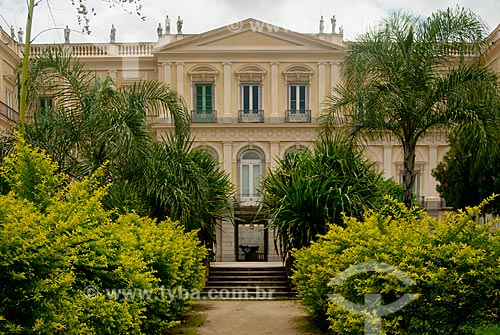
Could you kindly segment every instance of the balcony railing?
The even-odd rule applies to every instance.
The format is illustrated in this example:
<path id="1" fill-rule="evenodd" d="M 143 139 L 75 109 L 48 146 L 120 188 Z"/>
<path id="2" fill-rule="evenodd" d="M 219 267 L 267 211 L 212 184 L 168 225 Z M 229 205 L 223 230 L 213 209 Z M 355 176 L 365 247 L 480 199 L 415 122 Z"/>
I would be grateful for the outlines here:
<path id="1" fill-rule="evenodd" d="M 241 123 L 263 123 L 264 121 L 264 111 L 262 110 L 239 110 L 238 117 L 238 121 Z"/>
<path id="2" fill-rule="evenodd" d="M 10 107 L 6 104 L 2 102 L 0 102 L 0 115 L 2 115 L 8 119 L 16 123 L 20 122 L 19 121 L 19 112 Z"/>
<path id="3" fill-rule="evenodd" d="M 68 48 L 74 56 L 81 57 L 103 57 L 108 56 L 112 57 L 121 56 L 125 57 L 126 56 L 153 56 L 154 43 L 112 43 L 108 44 L 104 43 L 99 44 L 83 43 L 74 44 L 63 45 Z M 58 45 L 41 44 L 37 45 L 31 45 L 31 55 L 41 55 L 46 49 L 50 49 L 53 51 L 57 50 L 62 44 Z"/>
<path id="4" fill-rule="evenodd" d="M 311 121 L 311 111 L 309 110 L 286 110 L 285 121 L 288 123 L 310 123 Z"/>
<path id="5" fill-rule="evenodd" d="M 252 193 L 246 192 L 237 195 L 240 207 L 255 207 L 260 203 L 262 199 L 262 195 L 258 192 Z"/>
<path id="6" fill-rule="evenodd" d="M 217 121 L 217 115 L 216 110 L 192 110 L 191 113 L 191 122 L 196 123 L 216 123 Z"/>

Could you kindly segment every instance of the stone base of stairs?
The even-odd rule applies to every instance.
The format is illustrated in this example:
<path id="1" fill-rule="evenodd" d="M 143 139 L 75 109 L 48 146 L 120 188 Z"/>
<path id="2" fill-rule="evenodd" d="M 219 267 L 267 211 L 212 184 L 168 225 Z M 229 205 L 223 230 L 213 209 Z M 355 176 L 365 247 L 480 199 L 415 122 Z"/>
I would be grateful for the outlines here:
<path id="1" fill-rule="evenodd" d="M 239 263 L 219 264 L 210 267 L 208 279 L 204 289 L 201 293 L 201 299 L 236 300 L 266 300 L 289 299 L 295 299 L 296 295 L 290 288 L 284 267 L 279 263 L 268 264 L 261 262 L 250 263 L 240 262 Z"/>

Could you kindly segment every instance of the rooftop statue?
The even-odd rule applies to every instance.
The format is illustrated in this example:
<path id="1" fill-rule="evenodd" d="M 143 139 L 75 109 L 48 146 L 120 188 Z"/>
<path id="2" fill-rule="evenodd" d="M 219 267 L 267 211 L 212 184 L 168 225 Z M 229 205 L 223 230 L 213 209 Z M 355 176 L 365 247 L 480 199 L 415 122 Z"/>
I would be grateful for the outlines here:
<path id="1" fill-rule="evenodd" d="M 157 33 L 158 37 L 161 37 L 163 33 L 163 29 L 162 28 L 161 23 L 158 24 Z"/>
<path id="2" fill-rule="evenodd" d="M 114 25 L 113 23 L 111 28 L 110 35 L 110 43 L 115 43 L 116 37 L 116 27 L 115 29 Z"/>
<path id="3" fill-rule="evenodd" d="M 167 14 L 165 21 L 165 34 L 170 34 L 170 19 L 168 15 Z"/>
<path id="4" fill-rule="evenodd" d="M 183 20 L 179 17 L 181 16 L 178 16 L 177 23 L 177 32 L 178 34 L 182 34 L 182 32 Z"/>

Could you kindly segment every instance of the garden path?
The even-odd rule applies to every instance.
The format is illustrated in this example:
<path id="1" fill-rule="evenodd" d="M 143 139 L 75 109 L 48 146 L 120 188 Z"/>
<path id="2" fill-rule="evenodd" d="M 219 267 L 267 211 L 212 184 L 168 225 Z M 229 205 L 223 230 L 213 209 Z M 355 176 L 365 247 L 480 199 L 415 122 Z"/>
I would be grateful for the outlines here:
<path id="1" fill-rule="evenodd" d="M 307 315 L 299 301 L 293 300 L 265 300 L 245 301 L 223 300 L 213 300 L 199 302 L 207 308 L 201 313 L 205 314 L 205 322 L 203 326 L 199 328 L 199 335 L 238 335 L 242 334 L 257 335 L 297 335 L 302 334 L 293 327 L 297 318 L 306 317 Z"/>

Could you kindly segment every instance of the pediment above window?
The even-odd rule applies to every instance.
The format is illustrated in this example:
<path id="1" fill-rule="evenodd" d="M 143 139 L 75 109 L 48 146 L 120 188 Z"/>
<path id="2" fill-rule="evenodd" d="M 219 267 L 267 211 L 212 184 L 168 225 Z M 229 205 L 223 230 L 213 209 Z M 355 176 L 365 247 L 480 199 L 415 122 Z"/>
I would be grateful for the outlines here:
<path id="1" fill-rule="evenodd" d="M 294 64 L 287 67 L 283 72 L 285 79 L 286 82 L 298 82 L 309 83 L 311 82 L 311 78 L 314 72 L 310 67 L 303 65 L 298 64 Z"/>
<path id="2" fill-rule="evenodd" d="M 241 82 L 252 82 L 263 81 L 263 79 L 266 73 L 266 70 L 262 67 L 258 65 L 243 65 L 235 71 L 236 75 L 238 76 L 238 80 Z"/>
<path id="3" fill-rule="evenodd" d="M 4 74 L 3 77 L 5 81 L 12 85 L 15 85 L 16 84 L 16 80 L 13 74 Z"/>
<path id="4" fill-rule="evenodd" d="M 192 82 L 215 82 L 217 77 L 219 73 L 219 71 L 213 67 L 209 65 L 197 65 L 188 70 L 188 74 L 190 77 Z"/>

